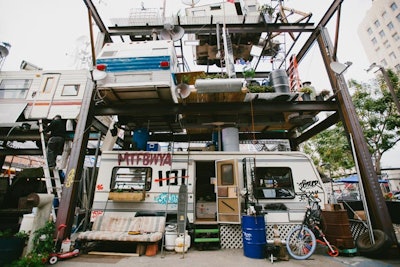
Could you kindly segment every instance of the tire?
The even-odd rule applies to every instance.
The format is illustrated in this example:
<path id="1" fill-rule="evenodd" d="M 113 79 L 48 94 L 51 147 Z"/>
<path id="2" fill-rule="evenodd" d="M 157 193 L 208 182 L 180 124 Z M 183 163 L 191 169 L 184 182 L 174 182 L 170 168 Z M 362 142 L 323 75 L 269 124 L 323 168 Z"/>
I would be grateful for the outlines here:
<path id="1" fill-rule="evenodd" d="M 289 232 L 287 238 L 286 243 L 286 247 L 289 255 L 295 259 L 300 260 L 304 260 L 310 257 L 314 252 L 317 246 L 316 238 L 314 234 L 308 227 L 304 226 L 296 226 Z"/>
<path id="2" fill-rule="evenodd" d="M 333 250 L 332 252 L 329 248 L 328 246 L 327 249 L 327 254 L 332 257 L 337 257 L 339 254 L 339 250 L 336 246 L 332 245 L 331 246 Z"/>
<path id="3" fill-rule="evenodd" d="M 58 259 L 57 256 L 52 256 L 51 258 L 50 256 L 49 263 L 49 264 L 53 265 L 57 263 Z"/>
<path id="4" fill-rule="evenodd" d="M 377 229 L 373 229 L 373 233 L 375 241 L 375 243 L 371 244 L 370 236 L 368 231 L 360 235 L 356 240 L 356 245 L 359 252 L 365 256 L 373 256 L 371 257 L 381 256 L 384 251 L 392 245 L 388 235 L 381 230 Z"/>

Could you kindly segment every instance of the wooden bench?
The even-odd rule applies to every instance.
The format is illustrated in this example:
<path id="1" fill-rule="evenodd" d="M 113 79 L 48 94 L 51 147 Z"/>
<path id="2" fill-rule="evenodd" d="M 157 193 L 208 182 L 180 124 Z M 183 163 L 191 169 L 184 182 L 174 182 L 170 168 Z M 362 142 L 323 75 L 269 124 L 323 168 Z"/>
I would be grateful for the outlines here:
<path id="1" fill-rule="evenodd" d="M 90 241 L 105 241 L 128 242 L 133 242 L 137 244 L 136 254 L 143 255 L 144 253 L 143 245 L 150 244 L 157 244 L 162 239 L 165 229 L 165 217 L 161 216 L 154 216 L 132 217 L 109 215 L 103 215 L 96 218 L 90 231 L 80 232 L 76 239 L 76 243 L 83 244 Z"/>

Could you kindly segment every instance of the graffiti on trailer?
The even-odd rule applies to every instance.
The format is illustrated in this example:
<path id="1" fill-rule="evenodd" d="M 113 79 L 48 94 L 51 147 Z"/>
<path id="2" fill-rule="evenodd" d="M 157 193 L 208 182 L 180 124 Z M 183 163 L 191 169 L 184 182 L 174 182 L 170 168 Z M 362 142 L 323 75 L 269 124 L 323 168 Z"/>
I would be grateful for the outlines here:
<path id="1" fill-rule="evenodd" d="M 309 181 L 303 180 L 299 183 L 298 183 L 300 191 L 303 193 L 308 193 L 306 194 L 313 193 L 317 193 L 320 191 L 317 189 L 322 189 L 322 187 L 320 185 L 318 180 Z M 301 200 L 303 200 L 303 197 L 301 197 Z"/>
<path id="2" fill-rule="evenodd" d="M 154 198 L 158 204 L 166 205 L 167 203 L 170 204 L 177 204 L 178 202 L 178 194 L 174 194 L 162 193 Z"/>
<path id="3" fill-rule="evenodd" d="M 160 187 L 164 186 L 163 185 L 163 181 L 167 182 L 166 183 L 166 185 L 178 185 L 179 180 L 180 182 L 180 184 L 185 184 L 185 179 L 189 178 L 186 175 L 186 169 L 179 169 L 181 170 L 174 169 L 176 170 L 172 170 L 166 171 L 165 176 L 162 170 L 158 171 L 158 177 L 160 177 L 154 181 L 157 182 L 158 182 Z"/>
<path id="4" fill-rule="evenodd" d="M 170 153 L 151 153 L 147 152 L 133 153 L 125 152 L 127 153 L 119 153 L 118 156 L 118 165 L 122 165 L 120 164 L 125 161 L 127 166 L 128 165 L 157 165 L 162 166 L 167 165 L 171 166 L 172 162 L 172 157 Z"/>

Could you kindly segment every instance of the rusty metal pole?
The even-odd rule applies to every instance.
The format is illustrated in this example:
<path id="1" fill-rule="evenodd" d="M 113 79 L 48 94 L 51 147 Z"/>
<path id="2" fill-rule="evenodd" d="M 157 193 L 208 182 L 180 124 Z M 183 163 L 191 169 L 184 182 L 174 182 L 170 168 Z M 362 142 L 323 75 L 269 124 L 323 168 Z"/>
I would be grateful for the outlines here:
<path id="1" fill-rule="evenodd" d="M 353 137 L 356 155 L 361 175 L 361 179 L 363 183 L 367 202 L 370 209 L 372 228 L 383 230 L 393 243 L 397 245 L 397 240 L 389 213 L 382 193 L 380 189 L 377 176 L 372 162 L 372 158 L 367 146 L 360 123 L 345 80 L 342 74 L 336 74 L 331 70 L 330 65 L 333 61 L 333 46 L 326 28 L 320 27 L 320 34 L 317 39 L 329 78 L 334 92 L 337 96 L 337 100 L 339 107 L 339 111 L 346 129 Z"/>
<path id="2" fill-rule="evenodd" d="M 60 204 L 56 220 L 56 230 L 61 224 L 65 224 L 67 227 L 60 230 L 59 237 L 62 240 L 70 236 L 76 208 L 78 188 L 82 173 L 90 131 L 89 132 L 90 126 L 93 120 L 93 114 L 92 112 L 94 104 L 93 97 L 95 87 L 88 85 L 85 91 L 78 119 L 77 127 L 76 128 L 72 147 L 69 160 Z"/>

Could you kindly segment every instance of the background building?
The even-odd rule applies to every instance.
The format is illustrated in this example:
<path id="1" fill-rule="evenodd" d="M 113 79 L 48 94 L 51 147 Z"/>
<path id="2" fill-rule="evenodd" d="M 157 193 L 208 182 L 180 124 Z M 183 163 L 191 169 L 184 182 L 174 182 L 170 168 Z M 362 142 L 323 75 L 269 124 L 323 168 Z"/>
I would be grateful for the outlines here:
<path id="1" fill-rule="evenodd" d="M 375 63 L 385 68 L 390 68 L 400 73 L 400 2 L 395 0 L 373 0 L 371 8 L 367 12 L 358 29 L 358 34 L 365 51 L 370 62 L 371 63 Z"/>

